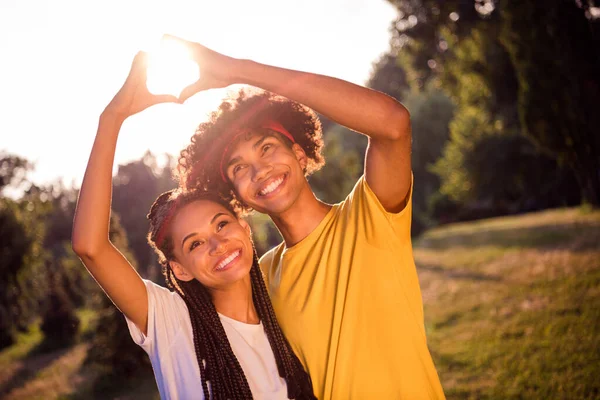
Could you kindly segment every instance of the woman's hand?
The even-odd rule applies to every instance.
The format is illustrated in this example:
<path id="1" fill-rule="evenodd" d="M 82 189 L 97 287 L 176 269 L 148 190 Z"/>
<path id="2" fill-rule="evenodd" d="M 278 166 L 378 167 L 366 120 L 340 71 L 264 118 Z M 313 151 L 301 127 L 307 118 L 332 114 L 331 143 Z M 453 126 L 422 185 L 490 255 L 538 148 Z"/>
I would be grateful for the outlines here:
<path id="1" fill-rule="evenodd" d="M 180 102 L 176 96 L 164 94 L 162 95 L 155 95 L 149 92 L 146 85 L 148 53 L 141 51 L 134 58 L 129 74 L 124 84 L 105 109 L 105 113 L 108 113 L 117 117 L 123 121 L 130 116 L 140 112 L 153 105 L 168 102 Z"/>
<path id="2" fill-rule="evenodd" d="M 184 46 L 190 53 L 192 60 L 196 62 L 200 68 L 200 78 L 195 82 L 184 89 L 179 96 L 179 101 L 183 102 L 195 94 L 201 91 L 210 89 L 227 87 L 232 84 L 237 83 L 235 71 L 238 66 L 240 60 L 227 56 L 212 50 L 198 43 L 189 41 L 178 37 L 167 34 L 163 36 L 163 40 L 171 40 Z"/>

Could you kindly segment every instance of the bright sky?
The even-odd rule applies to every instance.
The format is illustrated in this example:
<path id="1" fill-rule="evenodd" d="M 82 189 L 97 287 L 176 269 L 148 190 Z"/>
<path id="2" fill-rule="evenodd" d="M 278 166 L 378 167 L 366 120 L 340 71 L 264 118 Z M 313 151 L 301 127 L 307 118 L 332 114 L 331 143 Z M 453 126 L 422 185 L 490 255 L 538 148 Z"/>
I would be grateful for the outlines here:
<path id="1" fill-rule="evenodd" d="M 385 0 L 264 0 L 162 1 L 122 0 L 84 1 L 0 0 L 0 149 L 35 161 L 35 171 L 29 178 L 39 184 L 61 179 L 68 185 L 80 185 L 94 138 L 100 113 L 125 80 L 134 53 L 144 44 L 166 32 L 199 42 L 225 54 L 279 66 L 330 75 L 363 85 L 368 78 L 374 61 L 388 49 L 390 23 L 396 17 L 394 8 Z M 148 149 L 157 154 L 168 152 L 176 155 L 188 143 L 196 125 L 204 119 L 207 112 L 216 106 L 225 91 L 215 90 L 195 95 L 184 106 L 167 104 L 155 106 L 127 120 L 121 132 L 117 147 L 115 165 L 139 158 Z"/>

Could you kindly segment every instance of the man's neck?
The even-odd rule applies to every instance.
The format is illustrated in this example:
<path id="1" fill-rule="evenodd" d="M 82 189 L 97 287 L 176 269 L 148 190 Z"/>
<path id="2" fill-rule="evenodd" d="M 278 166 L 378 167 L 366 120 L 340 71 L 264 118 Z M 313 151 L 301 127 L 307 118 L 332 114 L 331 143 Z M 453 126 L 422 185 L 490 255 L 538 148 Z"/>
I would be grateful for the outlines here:
<path id="1" fill-rule="evenodd" d="M 238 321 L 250 324 L 259 324 L 259 318 L 254 305 L 252 295 L 252 290 L 250 274 L 247 276 L 224 289 L 214 289 L 210 291 L 213 302 L 217 311 L 221 314 Z"/>
<path id="2" fill-rule="evenodd" d="M 325 203 L 316 198 L 308 183 L 294 203 L 292 207 L 283 213 L 276 215 L 271 215 L 271 218 L 277 227 L 284 240 L 287 248 L 291 247 L 298 243 L 314 231 L 327 214 L 331 208 L 331 205 Z"/>

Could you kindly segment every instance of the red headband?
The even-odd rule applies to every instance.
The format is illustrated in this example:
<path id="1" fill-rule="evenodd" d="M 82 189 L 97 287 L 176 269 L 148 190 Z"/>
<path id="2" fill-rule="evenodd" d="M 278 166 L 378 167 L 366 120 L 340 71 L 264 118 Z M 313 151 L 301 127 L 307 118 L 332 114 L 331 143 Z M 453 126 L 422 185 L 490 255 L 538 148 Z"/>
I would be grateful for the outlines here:
<path id="1" fill-rule="evenodd" d="M 219 170 L 222 178 L 226 184 L 227 180 L 223 166 L 225 160 L 225 156 L 227 153 L 231 144 L 241 135 L 246 133 L 250 131 L 250 128 L 242 128 L 236 133 L 232 136 L 228 143 L 225 147 L 222 153 L 220 162 L 219 166 Z M 296 142 L 291 134 L 278 122 L 274 120 L 265 120 L 258 128 L 265 128 L 279 133 L 283 135 L 289 139 L 292 143 Z"/>

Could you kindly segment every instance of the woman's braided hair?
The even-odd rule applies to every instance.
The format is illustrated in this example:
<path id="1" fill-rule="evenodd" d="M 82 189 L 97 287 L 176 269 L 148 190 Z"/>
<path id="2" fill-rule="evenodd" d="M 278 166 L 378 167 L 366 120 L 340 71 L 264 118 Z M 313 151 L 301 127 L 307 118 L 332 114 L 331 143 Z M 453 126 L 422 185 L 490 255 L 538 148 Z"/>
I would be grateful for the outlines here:
<path id="1" fill-rule="evenodd" d="M 187 147 L 181 151 L 176 172 L 181 188 L 201 188 L 207 191 L 218 193 L 233 205 L 236 211 L 243 214 L 251 211 L 250 207 L 238 198 L 228 182 L 223 182 L 220 173 L 220 159 L 232 136 L 241 128 L 257 128 L 264 120 L 276 120 L 294 137 L 294 141 L 300 145 L 306 153 L 308 162 L 305 171 L 306 177 L 317 171 L 326 163 L 322 154 L 323 143 L 321 124 L 315 112 L 306 106 L 270 92 L 255 88 L 242 88 L 234 95 L 224 100 L 216 111 L 210 113 L 207 121 L 200 124 Z M 287 140 L 282 141 L 289 145 Z"/>
<path id="2" fill-rule="evenodd" d="M 173 242 L 170 233 L 169 223 L 180 208 L 194 201 L 209 200 L 222 205 L 236 216 L 230 204 L 214 193 L 202 191 L 185 191 L 178 189 L 163 193 L 155 201 L 147 217 L 150 221 L 148 242 L 158 255 L 168 287 L 182 296 L 188 308 L 192 325 L 195 351 L 200 371 L 203 390 L 205 399 L 252 399 L 252 394 L 245 375 L 231 347 L 208 290 L 196 279 L 187 282 L 176 279 L 168 261 L 174 259 Z M 310 378 L 302 366 L 282 332 L 274 313 L 258 262 L 257 254 L 255 249 L 253 263 L 250 271 L 253 301 L 274 354 L 279 374 L 286 381 L 289 399 L 315 399 Z"/>

